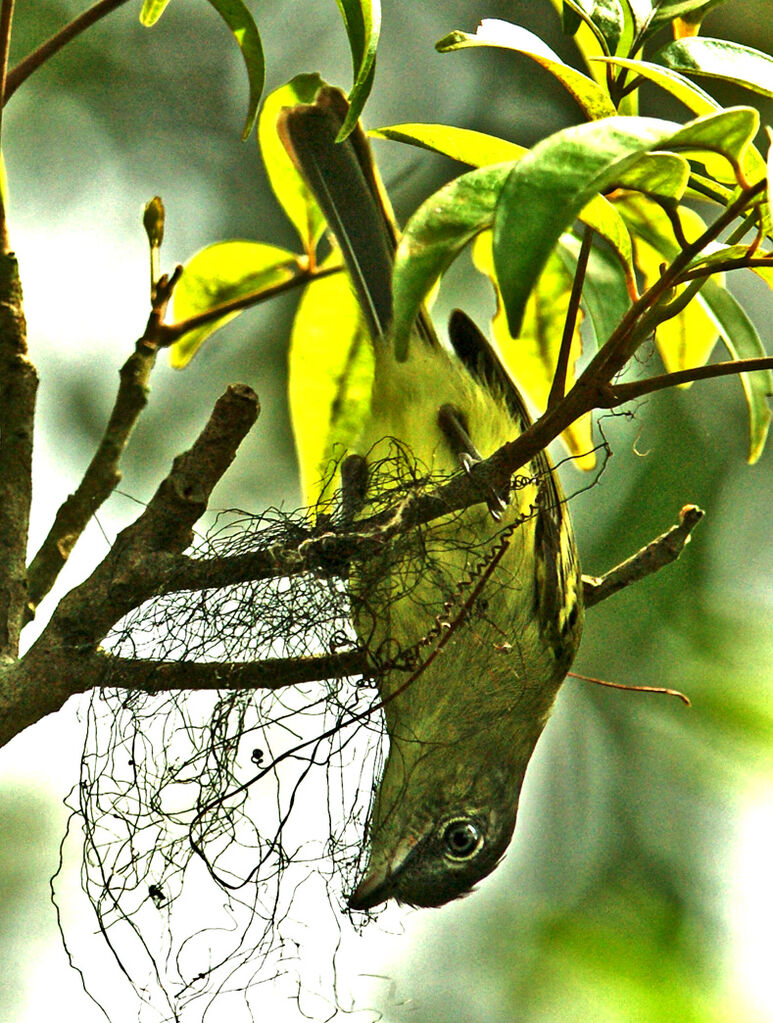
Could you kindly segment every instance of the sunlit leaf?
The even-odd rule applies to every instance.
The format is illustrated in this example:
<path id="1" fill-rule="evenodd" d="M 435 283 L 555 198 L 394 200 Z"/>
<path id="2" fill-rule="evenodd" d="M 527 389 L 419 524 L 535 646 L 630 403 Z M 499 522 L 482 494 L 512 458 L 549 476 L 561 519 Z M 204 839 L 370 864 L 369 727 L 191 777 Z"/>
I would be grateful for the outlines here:
<path id="1" fill-rule="evenodd" d="M 314 281 L 305 291 L 297 310 L 291 335 L 289 357 L 289 406 L 304 499 L 310 506 L 328 497 L 333 485 L 329 465 L 332 459 L 341 457 L 358 435 L 368 411 L 373 375 L 373 352 L 351 284 L 343 273 Z"/>
<path id="2" fill-rule="evenodd" d="M 679 73 L 652 63 L 628 58 L 599 56 L 591 59 L 624 68 L 633 72 L 642 77 L 655 83 L 675 97 L 697 116 L 708 114 L 720 110 L 721 106 L 710 95 Z"/>
<path id="3" fill-rule="evenodd" d="M 350 109 L 339 133 L 338 141 L 344 140 L 355 126 L 371 90 L 375 68 L 375 60 L 380 30 L 381 14 L 379 0 L 336 0 L 346 28 L 352 57 L 354 78 L 353 87 L 349 95 Z"/>
<path id="4" fill-rule="evenodd" d="M 277 247 L 252 241 L 233 240 L 208 246 L 193 256 L 186 266 L 174 293 L 173 306 L 176 321 L 180 322 L 229 301 L 254 293 L 260 292 L 292 279 L 298 271 L 298 257 L 293 253 Z M 171 364 L 178 369 L 186 366 L 203 342 L 240 313 L 231 312 L 208 324 L 191 330 L 182 336 L 172 347 L 170 353 Z"/>
<path id="5" fill-rule="evenodd" d="M 514 340 L 508 331 L 493 267 L 491 233 L 487 231 L 476 238 L 473 248 L 473 260 L 476 268 L 490 280 L 497 300 L 496 311 L 491 322 L 492 333 L 504 362 L 528 403 L 541 414 L 545 410 L 555 370 L 571 290 L 572 276 L 558 257 L 551 259 L 542 274 L 528 305 L 521 336 Z M 590 415 L 585 415 L 562 434 L 562 439 L 578 468 L 589 469 L 595 465 L 592 438 L 592 424 Z M 567 374 L 567 388 L 573 385 L 575 378 L 574 367 L 581 354 L 580 328 L 582 316 L 578 315 Z"/>
<path id="6" fill-rule="evenodd" d="M 170 0 L 144 0 L 139 17 L 141 23 L 147 27 L 151 27 L 159 20 Z"/>
<path id="7" fill-rule="evenodd" d="M 387 126 L 369 131 L 369 136 L 402 142 L 445 155 L 456 161 L 477 167 L 519 159 L 527 152 L 526 148 L 503 139 L 474 130 L 439 124 L 406 123 Z"/>
<path id="8" fill-rule="evenodd" d="M 674 70 L 732 82 L 766 96 L 773 97 L 773 57 L 760 51 L 735 42 L 697 36 L 676 40 L 661 49 L 653 58 L 658 62 Z"/>
<path id="9" fill-rule="evenodd" d="M 589 18 L 584 14 L 582 6 L 574 0 L 567 0 L 568 6 L 561 0 L 551 0 L 553 6 L 559 14 L 563 23 L 565 11 L 571 8 L 581 19 L 581 23 L 577 29 L 572 32 L 573 41 L 591 76 L 602 88 L 606 89 L 606 81 L 605 70 L 597 64 L 591 62 L 591 58 L 608 52 L 610 48 L 605 38 L 603 31 Z M 623 17 L 621 8 L 621 19 Z"/>
<path id="10" fill-rule="evenodd" d="M 607 94 L 595 81 L 566 64 L 537 36 L 525 29 L 507 22 L 495 19 L 484 19 L 474 35 L 456 30 L 437 42 L 436 47 L 441 53 L 469 47 L 482 46 L 493 46 L 509 49 L 529 57 L 552 74 L 574 98 L 589 119 L 597 119 L 615 115 L 616 111 Z"/>
<path id="11" fill-rule="evenodd" d="M 758 114 L 752 108 L 731 108 L 720 113 L 700 118 L 683 127 L 664 121 L 647 118 L 611 118 L 565 129 L 538 143 L 528 155 L 514 165 L 499 197 L 494 223 L 494 255 L 511 333 L 517 335 L 528 295 L 558 238 L 595 194 L 610 187 L 649 150 L 704 150 L 722 153 L 730 162 L 738 159 L 756 130 Z"/>
<path id="12" fill-rule="evenodd" d="M 258 139 L 261 153 L 271 187 L 278 201 L 298 233 L 305 252 L 311 257 L 325 229 L 325 220 L 317 204 L 291 160 L 277 133 L 277 119 L 281 108 L 302 103 L 312 103 L 318 91 L 325 84 L 318 74 L 301 74 L 266 97 L 258 123 Z"/>

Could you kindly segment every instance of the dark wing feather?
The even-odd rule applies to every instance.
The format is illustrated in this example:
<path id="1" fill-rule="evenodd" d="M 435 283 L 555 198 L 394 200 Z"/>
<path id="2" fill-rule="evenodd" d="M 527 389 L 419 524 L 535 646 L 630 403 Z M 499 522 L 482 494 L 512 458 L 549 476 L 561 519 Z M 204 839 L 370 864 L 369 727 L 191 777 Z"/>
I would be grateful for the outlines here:
<path id="1" fill-rule="evenodd" d="M 547 454 L 541 450 L 531 462 L 537 481 L 537 502 L 535 532 L 535 543 L 542 556 L 535 563 L 537 603 L 543 631 L 550 634 L 549 638 L 560 657 L 564 638 L 573 630 L 578 614 L 572 610 L 579 598 L 577 582 L 578 569 L 576 552 L 569 518 L 564 506 L 564 499 Z M 501 395 L 518 430 L 523 431 L 530 425 L 531 419 L 518 389 L 491 343 L 468 316 L 460 310 L 454 310 L 449 321 L 449 338 L 456 354 L 474 378 L 485 388 Z"/>

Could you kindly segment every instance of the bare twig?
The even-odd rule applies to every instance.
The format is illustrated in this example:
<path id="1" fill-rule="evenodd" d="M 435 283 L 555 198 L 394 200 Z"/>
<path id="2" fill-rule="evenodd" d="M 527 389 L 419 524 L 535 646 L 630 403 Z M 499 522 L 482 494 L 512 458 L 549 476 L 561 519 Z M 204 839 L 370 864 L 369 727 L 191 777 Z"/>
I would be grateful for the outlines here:
<path id="1" fill-rule="evenodd" d="M 604 407 L 613 408 L 650 393 L 685 383 L 731 375 L 736 375 L 747 372 L 773 370 L 773 356 L 751 359 L 737 360 L 706 365 L 660 375 L 642 380 L 610 386 L 606 397 L 600 400 L 599 407 Z"/>
<path id="2" fill-rule="evenodd" d="M 156 359 L 157 348 L 141 340 L 137 344 L 135 351 L 120 370 L 120 384 L 110 417 L 99 445 L 78 487 L 59 508 L 50 531 L 29 565 L 29 603 L 32 612 L 50 590 L 86 526 L 97 510 L 121 480 L 120 461 L 140 413 L 147 404 L 147 384 Z"/>
<path id="3" fill-rule="evenodd" d="M 6 102 L 27 78 L 70 41 L 96 22 L 124 4 L 128 0 L 100 0 L 90 8 L 74 19 L 20 62 L 8 73 L 4 101 Z"/>
<path id="4" fill-rule="evenodd" d="M 591 228 L 584 226 L 583 238 L 575 272 L 554 375 L 547 403 L 548 409 L 562 400 L 566 392 L 566 382 L 570 353 L 580 307 L 580 303 L 592 242 L 593 233 Z"/>
<path id="5" fill-rule="evenodd" d="M 703 511 L 695 505 L 686 505 L 680 510 L 679 523 L 654 540 L 631 557 L 600 577 L 583 576 L 584 601 L 587 608 L 593 606 L 611 595 L 670 564 L 678 558 L 689 541 L 692 531 L 704 515 Z"/>
<path id="6" fill-rule="evenodd" d="M 0 254 L 0 660 L 16 657 L 27 606 L 27 576 L 25 563 L 31 500 L 32 451 L 36 393 L 38 381 L 37 374 L 27 355 L 26 330 L 18 268 L 14 254 Z"/>
<path id="7" fill-rule="evenodd" d="M 372 673 L 374 669 L 365 650 L 355 649 L 349 651 L 313 656 L 267 659 L 250 662 L 228 662 L 216 663 L 159 661 L 112 657 L 104 652 L 97 652 L 91 660 L 91 672 L 83 674 L 84 688 L 105 686 L 138 690 L 149 693 L 179 690 L 274 689 L 309 682 Z"/>

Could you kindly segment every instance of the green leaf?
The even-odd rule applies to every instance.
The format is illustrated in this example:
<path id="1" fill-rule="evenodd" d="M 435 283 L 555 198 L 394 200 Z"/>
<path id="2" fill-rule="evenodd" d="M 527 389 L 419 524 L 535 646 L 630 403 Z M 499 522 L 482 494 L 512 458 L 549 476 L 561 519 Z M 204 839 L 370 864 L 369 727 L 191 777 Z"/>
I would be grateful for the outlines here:
<path id="1" fill-rule="evenodd" d="M 473 258 L 476 268 L 492 282 L 497 300 L 497 310 L 491 322 L 492 333 L 505 364 L 528 402 L 541 413 L 546 407 L 555 369 L 568 307 L 573 275 L 556 254 L 549 260 L 530 298 L 520 338 L 514 339 L 508 331 L 493 266 L 491 235 L 488 231 L 478 237 L 473 248 Z M 587 414 L 572 424 L 562 435 L 562 440 L 578 466 L 590 470 L 596 464 L 593 449 L 591 416 Z M 571 387 L 575 380 L 575 365 L 581 354 L 580 317 L 578 316 L 572 343 L 567 374 L 567 386 Z"/>
<path id="2" fill-rule="evenodd" d="M 511 333 L 518 334 L 526 300 L 561 233 L 569 227 L 586 204 L 599 192 L 609 189 L 649 150 L 678 149 L 719 152 L 727 159 L 735 162 L 756 130 L 758 113 L 750 108 L 734 108 L 692 121 L 685 128 L 659 119 L 617 117 L 565 129 L 538 143 L 528 155 L 514 165 L 498 201 L 494 224 L 494 255 Z"/>
<path id="3" fill-rule="evenodd" d="M 773 97 L 773 57 L 753 48 L 734 42 L 695 36 L 677 40 L 664 47 L 655 55 L 654 60 L 673 70 L 729 81 L 766 96 Z"/>
<path id="4" fill-rule="evenodd" d="M 397 248 L 393 280 L 394 314 L 392 331 L 395 354 L 398 359 L 406 358 L 411 328 L 426 295 L 442 273 L 463 248 L 476 234 L 490 226 L 500 191 L 513 165 L 508 163 L 475 170 L 462 175 L 442 188 L 421 205 L 408 222 Z"/>
<path id="5" fill-rule="evenodd" d="M 387 126 L 369 131 L 368 136 L 406 143 L 444 155 L 459 162 L 478 167 L 519 159 L 528 152 L 526 148 L 503 139 L 474 130 L 439 124 L 406 123 Z"/>
<path id="6" fill-rule="evenodd" d="M 606 53 L 616 53 L 625 25 L 625 17 L 623 9 L 618 0 L 565 0 L 564 9 L 572 10 L 590 29 L 601 44 Z"/>
<path id="7" fill-rule="evenodd" d="M 668 92 L 695 114 L 699 116 L 712 113 L 723 108 L 710 95 L 677 72 L 649 62 L 620 57 L 609 57 L 599 56 L 590 59 L 611 64 L 633 71 L 638 75 L 655 83 Z"/>
<path id="8" fill-rule="evenodd" d="M 271 93 L 265 99 L 258 123 L 258 138 L 261 154 L 272 189 L 279 203 L 298 233 L 304 250 L 311 259 L 325 228 L 325 220 L 316 202 L 291 160 L 277 133 L 277 119 L 281 108 L 302 103 L 312 103 L 318 91 L 325 83 L 318 74 L 303 74 L 295 77 L 290 82 Z"/>
<path id="9" fill-rule="evenodd" d="M 219 243 L 206 247 L 193 256 L 186 266 L 174 293 L 173 306 L 175 318 L 178 322 L 207 311 L 225 302 L 265 290 L 292 279 L 298 271 L 298 258 L 296 254 L 274 246 L 251 241 L 234 240 Z M 170 358 L 172 366 L 179 369 L 185 367 L 205 340 L 240 313 L 236 311 L 226 314 L 215 321 L 187 332 L 171 347 Z"/>
<path id="10" fill-rule="evenodd" d="M 710 9 L 726 1 L 724 0 L 661 0 L 650 21 L 650 28 L 654 31 L 666 22 L 679 18 L 691 25 L 699 25 Z"/>
<path id="11" fill-rule="evenodd" d="M 265 64 L 261 39 L 253 18 L 242 0 L 208 0 L 229 27 L 241 51 L 248 77 L 249 85 L 248 111 L 242 136 L 243 141 L 248 138 L 255 124 L 258 114 L 258 109 L 265 79 Z"/>
<path id="12" fill-rule="evenodd" d="M 144 0 L 140 13 L 139 19 L 142 24 L 147 27 L 151 27 L 159 20 L 170 0 Z"/>
<path id="13" fill-rule="evenodd" d="M 296 312 L 290 341 L 289 362 L 289 402 L 304 499 L 309 506 L 329 497 L 333 488 L 333 476 L 328 470 L 332 459 L 339 458 L 358 436 L 368 412 L 374 370 L 373 349 L 365 329 L 357 300 L 346 274 L 337 274 L 314 282 L 307 287 Z"/>
<path id="14" fill-rule="evenodd" d="M 349 41 L 353 64 L 354 84 L 349 96 L 350 107 L 345 121 L 336 140 L 341 141 L 347 137 L 355 127 L 371 89 L 375 70 L 375 60 L 380 30 L 381 14 L 379 0 L 336 0 L 343 19 Z"/>
<path id="15" fill-rule="evenodd" d="M 743 359 L 764 357 L 766 353 L 756 329 L 743 308 L 732 295 L 710 278 L 701 289 L 701 297 L 708 313 L 714 321 L 731 359 Z M 750 420 L 750 444 L 747 458 L 748 464 L 754 464 L 760 457 L 764 449 L 771 419 L 769 399 L 773 394 L 773 374 L 769 370 L 739 374 L 749 410 Z"/>
<path id="16" fill-rule="evenodd" d="M 589 119 L 594 120 L 614 115 L 616 111 L 607 94 L 595 81 L 566 64 L 537 36 L 525 29 L 507 22 L 495 19 L 484 19 L 474 35 L 459 31 L 454 31 L 436 43 L 436 47 L 441 53 L 469 47 L 482 46 L 496 46 L 524 54 L 552 73 L 576 101 Z"/>

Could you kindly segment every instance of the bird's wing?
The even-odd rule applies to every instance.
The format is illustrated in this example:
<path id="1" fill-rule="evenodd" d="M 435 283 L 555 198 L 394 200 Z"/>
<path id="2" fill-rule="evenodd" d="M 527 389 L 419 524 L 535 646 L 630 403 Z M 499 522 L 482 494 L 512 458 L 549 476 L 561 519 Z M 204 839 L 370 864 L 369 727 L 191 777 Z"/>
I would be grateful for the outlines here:
<path id="1" fill-rule="evenodd" d="M 541 553 L 541 558 L 535 560 L 536 590 L 541 622 L 546 630 L 557 632 L 554 641 L 560 643 L 562 634 L 574 626 L 576 616 L 571 613 L 577 598 L 577 561 L 570 521 L 559 484 L 546 452 L 540 451 L 532 461 L 537 487 L 535 542 Z M 519 432 L 523 432 L 531 423 L 529 413 L 513 379 L 488 339 L 462 310 L 454 310 L 449 321 L 449 338 L 457 356 L 474 378 L 486 389 L 500 394 Z"/>

